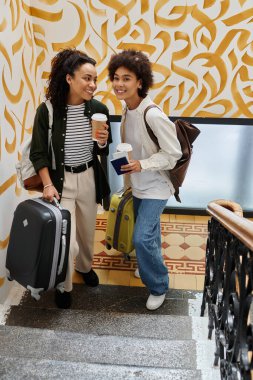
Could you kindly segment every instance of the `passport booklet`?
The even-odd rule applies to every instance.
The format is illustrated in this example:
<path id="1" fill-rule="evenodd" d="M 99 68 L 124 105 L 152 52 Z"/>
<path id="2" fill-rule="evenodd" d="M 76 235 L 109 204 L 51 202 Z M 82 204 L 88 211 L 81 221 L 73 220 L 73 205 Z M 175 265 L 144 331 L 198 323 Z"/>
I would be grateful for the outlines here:
<path id="1" fill-rule="evenodd" d="M 117 152 L 113 154 L 113 156 L 114 158 L 110 160 L 110 161 L 114 168 L 117 174 L 120 175 L 127 173 L 127 171 L 121 171 L 121 166 L 129 163 L 127 155 L 125 152 Z"/>

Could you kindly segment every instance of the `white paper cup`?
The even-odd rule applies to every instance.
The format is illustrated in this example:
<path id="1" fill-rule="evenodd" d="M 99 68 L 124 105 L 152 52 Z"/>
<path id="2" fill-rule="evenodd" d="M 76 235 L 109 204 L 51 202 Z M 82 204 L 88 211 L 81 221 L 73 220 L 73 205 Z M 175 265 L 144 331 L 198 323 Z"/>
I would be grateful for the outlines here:
<path id="1" fill-rule="evenodd" d="M 107 116 L 105 114 L 99 113 L 94 113 L 91 118 L 92 130 L 92 140 L 94 141 L 98 141 L 97 136 L 97 132 L 100 130 L 104 130 L 104 124 L 105 124 L 107 120 Z"/>
<path id="2" fill-rule="evenodd" d="M 132 159 L 132 145 L 127 143 L 120 143 L 119 145 L 118 143 L 116 150 L 119 152 L 123 152 L 127 153 L 129 161 L 130 160 Z"/>

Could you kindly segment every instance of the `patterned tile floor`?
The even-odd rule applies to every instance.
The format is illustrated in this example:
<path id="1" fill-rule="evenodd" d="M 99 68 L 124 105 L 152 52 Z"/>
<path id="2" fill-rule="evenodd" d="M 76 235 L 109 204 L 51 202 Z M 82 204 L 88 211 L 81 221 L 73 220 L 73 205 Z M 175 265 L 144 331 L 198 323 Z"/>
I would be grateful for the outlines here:
<path id="1" fill-rule="evenodd" d="M 180 289 L 203 290 L 205 265 L 205 253 L 207 234 L 207 224 L 209 217 L 199 216 L 175 215 L 163 214 L 161 217 L 162 251 L 164 260 L 169 270 L 170 283 L 170 287 L 176 289 Z M 119 252 L 113 249 L 110 250 L 106 249 L 104 240 L 107 220 L 107 212 L 105 212 L 97 215 L 97 219 L 94 248 L 94 258 L 93 267 L 99 276 L 101 284 L 133 286 L 144 286 L 140 279 L 134 278 L 134 272 L 137 264 L 134 251 L 131 253 L 129 261 Z M 76 284 L 82 282 L 81 276 L 75 273 L 73 280 Z"/>

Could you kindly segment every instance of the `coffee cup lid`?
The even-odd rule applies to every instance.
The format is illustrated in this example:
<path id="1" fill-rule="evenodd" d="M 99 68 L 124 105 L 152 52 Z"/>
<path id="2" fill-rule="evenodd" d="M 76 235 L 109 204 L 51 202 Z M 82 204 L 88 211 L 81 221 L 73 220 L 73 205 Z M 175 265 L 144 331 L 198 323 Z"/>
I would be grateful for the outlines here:
<path id="1" fill-rule="evenodd" d="M 107 116 L 105 114 L 99 113 L 94 113 L 91 117 L 92 120 L 101 121 L 107 121 Z"/>
<path id="2" fill-rule="evenodd" d="M 120 152 L 131 152 L 132 150 L 132 145 L 127 143 L 120 143 L 119 145 L 118 143 L 116 150 Z"/>

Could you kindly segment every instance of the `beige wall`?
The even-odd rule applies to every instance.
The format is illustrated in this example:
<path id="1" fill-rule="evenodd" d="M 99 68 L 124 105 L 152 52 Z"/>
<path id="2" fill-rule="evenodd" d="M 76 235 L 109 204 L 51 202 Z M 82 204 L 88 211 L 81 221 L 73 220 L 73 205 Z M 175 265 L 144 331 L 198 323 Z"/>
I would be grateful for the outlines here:
<path id="1" fill-rule="evenodd" d="M 152 62 L 155 76 L 155 85 L 151 92 L 153 98 L 169 115 L 228 117 L 253 117 L 252 93 L 253 63 L 252 20 L 253 13 L 252 0 L 187 0 L 132 1 L 96 0 L 1 0 L 0 5 L 0 189 L 0 296 L 7 290 L 4 265 L 10 227 L 14 209 L 19 202 L 28 196 L 16 181 L 15 164 L 18 159 L 20 146 L 30 133 L 35 110 L 42 98 L 43 91 L 50 68 L 50 59 L 59 49 L 69 46 L 75 46 L 86 51 L 96 59 L 99 78 L 97 97 L 107 104 L 112 114 L 120 114 L 121 106 L 111 91 L 111 86 L 107 79 L 106 67 L 111 54 L 125 48 L 133 48 L 140 49 L 149 55 Z"/>

